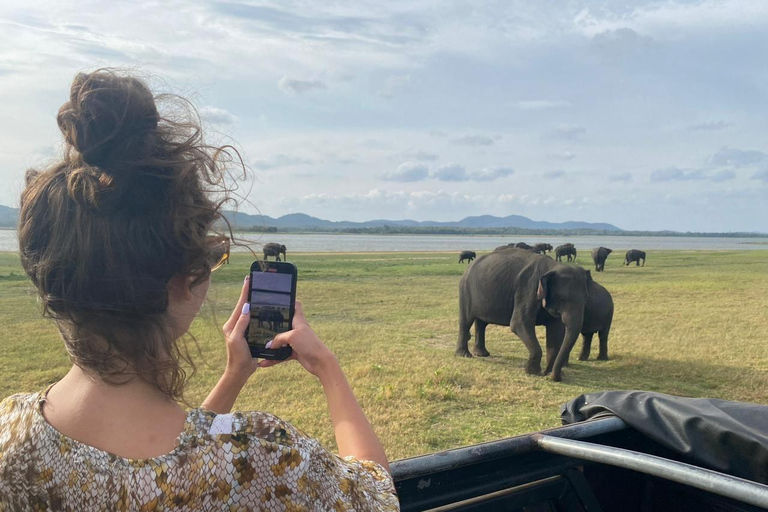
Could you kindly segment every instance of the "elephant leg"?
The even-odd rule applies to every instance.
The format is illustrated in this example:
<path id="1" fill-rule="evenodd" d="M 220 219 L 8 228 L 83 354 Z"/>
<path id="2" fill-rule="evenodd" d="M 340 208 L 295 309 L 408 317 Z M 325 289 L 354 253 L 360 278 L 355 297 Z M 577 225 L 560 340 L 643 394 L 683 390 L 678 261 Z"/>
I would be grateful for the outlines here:
<path id="1" fill-rule="evenodd" d="M 536 337 L 535 329 L 535 325 L 533 321 L 527 322 L 522 318 L 522 314 L 518 313 L 519 309 L 516 309 L 511 320 L 510 327 L 512 331 L 522 340 L 529 352 L 529 358 L 526 365 L 526 373 L 533 375 L 541 375 L 541 369 L 542 349 Z"/>
<path id="2" fill-rule="evenodd" d="M 579 356 L 579 361 L 584 361 L 588 360 L 590 355 L 591 349 L 591 345 L 594 333 L 590 333 L 586 334 L 582 334 L 583 343 L 581 352 Z"/>
<path id="3" fill-rule="evenodd" d="M 460 317 L 459 322 L 459 332 L 456 350 L 455 353 L 458 356 L 471 358 L 472 356 L 468 349 L 468 342 L 470 338 L 470 328 L 475 319 L 467 319 Z"/>
<path id="4" fill-rule="evenodd" d="M 482 321 L 478 318 L 475 322 L 475 344 L 472 353 L 476 356 L 482 357 L 486 357 L 490 355 L 485 346 L 485 334 L 487 325 L 487 322 Z"/>
<path id="5" fill-rule="evenodd" d="M 599 354 L 597 359 L 600 360 L 605 361 L 609 360 L 608 353 L 608 338 L 610 330 L 610 326 L 598 332 L 599 340 Z"/>
<path id="6" fill-rule="evenodd" d="M 546 325 L 546 368 L 544 372 L 545 375 L 551 373 L 555 361 L 564 339 L 565 331 L 565 326 L 562 321 L 556 320 Z"/>

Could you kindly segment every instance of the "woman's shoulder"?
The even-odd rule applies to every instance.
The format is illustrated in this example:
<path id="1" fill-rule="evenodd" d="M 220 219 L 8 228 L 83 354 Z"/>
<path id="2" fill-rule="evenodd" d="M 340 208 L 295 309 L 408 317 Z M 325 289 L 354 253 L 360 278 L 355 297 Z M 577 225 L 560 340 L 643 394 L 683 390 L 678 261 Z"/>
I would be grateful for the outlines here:
<path id="1" fill-rule="evenodd" d="M 201 408 L 191 411 L 188 425 L 193 428 L 195 432 L 186 432 L 190 434 L 232 437 L 230 436 L 245 436 L 258 438 L 267 442 L 287 446 L 295 446 L 312 439 L 288 422 L 283 420 L 272 414 L 260 411 L 239 411 L 226 414 L 219 414 Z"/>

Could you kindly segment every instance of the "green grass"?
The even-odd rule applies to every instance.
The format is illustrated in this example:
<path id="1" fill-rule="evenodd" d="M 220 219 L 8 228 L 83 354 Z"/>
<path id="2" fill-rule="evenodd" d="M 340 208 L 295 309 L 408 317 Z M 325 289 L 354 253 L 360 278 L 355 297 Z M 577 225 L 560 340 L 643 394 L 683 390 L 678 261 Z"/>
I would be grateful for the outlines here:
<path id="1" fill-rule="evenodd" d="M 765 403 L 768 393 L 768 251 L 717 252 L 650 252 L 645 268 L 622 267 L 620 254 L 609 257 L 605 272 L 592 275 L 613 294 L 616 309 L 609 347 L 611 362 L 579 362 L 574 355 L 561 383 L 524 374 L 523 365 L 527 354 L 521 342 L 503 326 L 489 326 L 486 342 L 492 357 L 465 359 L 453 356 L 457 333 L 458 280 L 467 266 L 458 264 L 454 253 L 292 254 L 291 259 L 299 268 L 299 294 L 313 328 L 337 355 L 361 403 L 383 441 L 390 458 L 401 458 L 514 435 L 559 425 L 559 405 L 582 393 L 610 389 L 637 389 Z M 40 317 L 35 295 L 21 269 L 16 254 L 0 253 L 0 327 L 4 334 L 0 349 L 0 396 L 38 389 L 62 377 L 68 369 L 68 358 L 52 323 Z M 292 422 L 333 449 L 332 432 L 319 383 L 295 363 L 257 371 L 237 401 L 236 408 L 266 410 Z M 224 345 L 218 326 L 228 317 L 250 262 L 246 256 L 235 254 L 232 263 L 214 275 L 209 300 L 192 329 L 200 350 L 189 344 L 199 367 L 188 389 L 188 400 L 199 404 L 220 375 L 224 364 Z"/>

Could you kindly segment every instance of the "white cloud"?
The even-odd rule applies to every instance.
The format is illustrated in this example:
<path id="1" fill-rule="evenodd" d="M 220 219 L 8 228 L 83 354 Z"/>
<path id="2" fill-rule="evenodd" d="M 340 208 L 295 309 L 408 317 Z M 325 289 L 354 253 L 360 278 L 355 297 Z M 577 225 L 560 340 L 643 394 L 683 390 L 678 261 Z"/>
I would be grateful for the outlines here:
<path id="1" fill-rule="evenodd" d="M 561 124 L 547 133 L 547 138 L 570 140 L 577 140 L 586 134 L 586 128 L 582 126 L 569 124 Z"/>
<path id="2" fill-rule="evenodd" d="M 266 159 L 261 159 L 255 160 L 252 164 L 253 167 L 260 170 L 266 170 L 286 167 L 290 167 L 313 164 L 313 161 L 305 158 L 282 154 L 278 154 Z"/>
<path id="3" fill-rule="evenodd" d="M 314 79 L 305 80 L 284 76 L 283 76 L 278 83 L 280 90 L 288 94 L 302 94 L 314 90 L 323 89 L 327 88 L 326 83 L 322 80 L 316 78 Z"/>
<path id="4" fill-rule="evenodd" d="M 422 181 L 428 178 L 429 174 L 429 170 L 426 165 L 409 161 L 400 164 L 396 170 L 381 175 L 380 178 L 386 181 L 405 182 L 413 182 Z"/>
<path id="5" fill-rule="evenodd" d="M 490 137 L 481 135 L 466 135 L 452 140 L 452 143 L 460 145 L 477 146 L 489 146 L 494 144 L 494 139 Z"/>
<path id="6" fill-rule="evenodd" d="M 725 129 L 729 127 L 733 126 L 733 123 L 727 123 L 721 120 L 716 122 L 713 121 L 700 123 L 687 126 L 686 129 L 693 132 L 700 131 L 717 131 Z"/>
<path id="7" fill-rule="evenodd" d="M 768 154 L 761 151 L 753 150 L 743 150 L 723 147 L 714 154 L 711 158 L 712 165 L 719 166 L 747 167 L 765 162 L 768 162 Z"/>
<path id="8" fill-rule="evenodd" d="M 628 172 L 624 172 L 622 173 L 614 173 L 608 176 L 608 180 L 612 182 L 632 182 L 632 175 Z"/>
<path id="9" fill-rule="evenodd" d="M 544 173 L 543 176 L 545 179 L 552 180 L 556 180 L 561 178 L 565 176 L 566 172 L 563 170 L 552 170 L 554 171 L 549 171 Z"/>
<path id="10" fill-rule="evenodd" d="M 206 121 L 212 124 L 219 125 L 230 125 L 236 123 L 239 119 L 234 115 L 224 109 L 210 106 L 206 106 L 199 109 L 198 111 L 201 117 Z"/>
<path id="11" fill-rule="evenodd" d="M 489 167 L 475 172 L 471 174 L 471 179 L 475 181 L 494 181 L 514 174 L 514 170 L 508 167 Z"/>

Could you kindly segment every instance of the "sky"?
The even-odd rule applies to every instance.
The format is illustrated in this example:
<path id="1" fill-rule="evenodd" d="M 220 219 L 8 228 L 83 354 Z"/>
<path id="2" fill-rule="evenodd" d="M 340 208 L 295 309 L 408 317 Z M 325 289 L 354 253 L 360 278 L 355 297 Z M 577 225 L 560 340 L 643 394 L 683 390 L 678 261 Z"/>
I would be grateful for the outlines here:
<path id="1" fill-rule="evenodd" d="M 147 78 L 157 92 L 171 92 L 190 98 L 202 114 L 210 141 L 235 143 L 252 173 L 240 189 L 247 196 L 239 210 L 273 216 L 299 212 L 330 220 L 404 219 L 450 221 L 473 215 L 523 215 L 536 220 L 607 222 L 627 230 L 768 231 L 768 2 L 749 0 L 614 1 L 560 0 L 438 1 L 434 0 L 342 1 L 211 1 L 5 0 L 0 7 L 0 204 L 17 207 L 25 169 L 48 163 L 62 147 L 55 117 L 75 73 L 106 66 L 128 67 Z"/>

